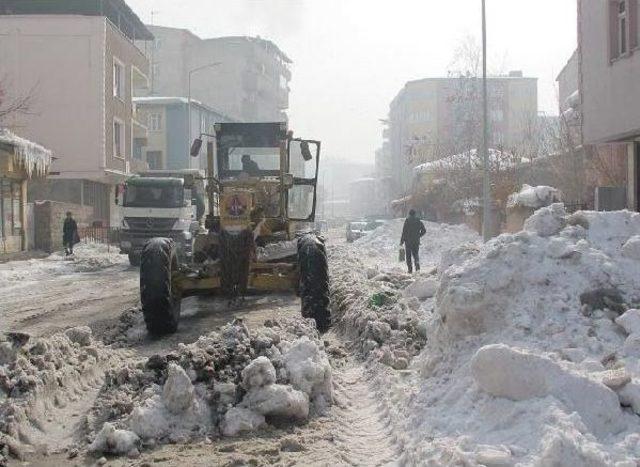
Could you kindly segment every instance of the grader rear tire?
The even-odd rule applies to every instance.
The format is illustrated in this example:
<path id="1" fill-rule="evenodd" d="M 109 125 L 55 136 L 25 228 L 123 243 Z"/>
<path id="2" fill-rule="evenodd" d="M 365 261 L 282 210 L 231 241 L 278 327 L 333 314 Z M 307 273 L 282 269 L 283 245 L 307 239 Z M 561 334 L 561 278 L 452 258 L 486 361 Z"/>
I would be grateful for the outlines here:
<path id="1" fill-rule="evenodd" d="M 328 265 L 324 243 L 314 235 L 307 235 L 298 239 L 299 289 L 299 294 L 301 298 L 301 310 L 303 317 L 310 317 L 315 320 L 317 329 L 321 332 L 327 331 L 331 325 Z"/>
<path id="2" fill-rule="evenodd" d="M 172 273 L 178 268 L 178 262 L 175 243 L 171 239 L 165 238 L 153 238 L 147 243 L 142 251 L 140 263 L 140 292 L 142 311 L 148 332 L 153 336 L 160 336 L 173 333 L 177 330 L 180 313 L 180 296 L 172 289 Z"/>

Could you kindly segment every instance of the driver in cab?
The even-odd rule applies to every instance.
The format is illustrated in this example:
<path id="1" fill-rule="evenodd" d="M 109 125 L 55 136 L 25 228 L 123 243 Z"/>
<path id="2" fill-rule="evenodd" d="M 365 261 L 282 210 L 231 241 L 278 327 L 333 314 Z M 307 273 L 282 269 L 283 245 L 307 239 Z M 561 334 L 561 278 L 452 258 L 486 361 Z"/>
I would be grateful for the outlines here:
<path id="1" fill-rule="evenodd" d="M 246 154 L 241 157 L 242 165 L 242 171 L 246 173 L 252 177 L 256 177 L 260 176 L 260 169 L 257 163 L 251 159 L 250 155 Z"/>

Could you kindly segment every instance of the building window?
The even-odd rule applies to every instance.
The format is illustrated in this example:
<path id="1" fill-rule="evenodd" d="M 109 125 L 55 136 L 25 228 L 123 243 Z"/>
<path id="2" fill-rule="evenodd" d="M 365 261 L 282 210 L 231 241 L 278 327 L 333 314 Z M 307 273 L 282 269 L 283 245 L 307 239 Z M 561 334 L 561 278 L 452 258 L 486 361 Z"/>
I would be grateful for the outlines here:
<path id="1" fill-rule="evenodd" d="M 158 113 L 150 113 L 148 119 L 148 126 L 150 131 L 161 131 L 162 129 L 162 114 Z"/>
<path id="2" fill-rule="evenodd" d="M 162 169 L 162 151 L 147 151 L 146 155 L 148 164 L 150 169 Z"/>
<path id="3" fill-rule="evenodd" d="M 639 28 L 638 21 L 638 12 L 640 0 L 609 0 L 609 35 L 610 61 L 627 55 L 634 49 L 638 47 L 638 32 Z"/>
<path id="4" fill-rule="evenodd" d="M 125 82 L 124 73 L 124 67 L 122 63 L 114 59 L 113 66 L 113 96 L 122 99 L 124 98 L 124 80 Z"/>
<path id="5" fill-rule="evenodd" d="M 122 158 L 124 157 L 124 126 L 121 121 L 114 120 L 113 125 L 113 154 L 115 157 Z"/>
<path id="6" fill-rule="evenodd" d="M 624 55 L 627 51 L 627 24 L 628 26 L 627 17 L 627 9 L 626 0 L 620 0 L 618 4 L 618 42 L 619 46 L 618 55 Z"/>
<path id="7" fill-rule="evenodd" d="M 0 178 L 0 237 L 18 236 L 22 234 L 21 207 L 23 202 L 22 197 L 22 192 L 20 182 L 6 178 Z"/>
<path id="8" fill-rule="evenodd" d="M 132 156 L 133 158 L 138 160 L 142 160 L 142 156 L 143 148 L 146 144 L 146 138 L 134 138 L 133 141 L 133 149 Z"/>

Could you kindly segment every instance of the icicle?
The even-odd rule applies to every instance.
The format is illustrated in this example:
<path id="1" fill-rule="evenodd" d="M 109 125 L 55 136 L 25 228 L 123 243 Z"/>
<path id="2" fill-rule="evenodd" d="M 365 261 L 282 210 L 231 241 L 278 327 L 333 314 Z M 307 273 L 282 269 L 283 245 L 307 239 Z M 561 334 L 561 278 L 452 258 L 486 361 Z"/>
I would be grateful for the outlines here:
<path id="1" fill-rule="evenodd" d="M 51 164 L 52 156 L 51 151 L 38 144 L 18 136 L 9 130 L 0 128 L 0 143 L 4 143 L 10 145 L 14 148 L 14 154 L 13 159 L 15 164 L 24 169 L 30 179 L 33 176 L 42 176 L 46 174 Z"/>

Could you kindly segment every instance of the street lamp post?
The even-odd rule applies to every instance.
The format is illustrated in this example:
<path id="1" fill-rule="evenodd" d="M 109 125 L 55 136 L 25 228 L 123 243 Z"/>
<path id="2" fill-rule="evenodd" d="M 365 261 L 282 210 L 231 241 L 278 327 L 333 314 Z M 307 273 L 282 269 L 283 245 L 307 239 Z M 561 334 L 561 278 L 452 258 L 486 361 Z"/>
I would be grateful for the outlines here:
<path id="1" fill-rule="evenodd" d="M 484 242 L 488 241 L 491 237 L 491 220 L 492 216 L 491 212 L 490 191 L 490 175 L 488 147 L 488 111 L 487 88 L 487 50 L 486 27 L 486 17 L 485 0 L 482 0 L 482 43 L 483 65 L 483 76 L 482 80 L 483 94 L 483 136 L 482 145 L 483 167 L 483 218 L 482 231 Z"/>
<path id="2" fill-rule="evenodd" d="M 192 128 L 191 127 L 191 79 L 193 74 L 204 69 L 217 66 L 223 63 L 221 62 L 216 62 L 204 65 L 203 65 L 190 70 L 188 73 L 188 97 L 186 117 L 187 123 L 187 136 L 186 140 L 187 144 L 187 155 L 190 152 Z"/>

